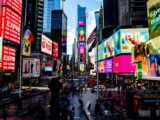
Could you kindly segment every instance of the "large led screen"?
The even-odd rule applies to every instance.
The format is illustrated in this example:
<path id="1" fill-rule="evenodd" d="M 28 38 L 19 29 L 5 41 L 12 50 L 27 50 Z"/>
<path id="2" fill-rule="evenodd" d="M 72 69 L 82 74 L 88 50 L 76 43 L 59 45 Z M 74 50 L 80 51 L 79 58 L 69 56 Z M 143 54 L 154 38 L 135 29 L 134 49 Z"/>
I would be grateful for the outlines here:
<path id="1" fill-rule="evenodd" d="M 98 73 L 105 73 L 105 62 L 103 61 L 99 62 L 98 63 Z"/>
<path id="2" fill-rule="evenodd" d="M 114 42 L 111 36 L 110 39 L 109 37 L 106 41 L 105 39 L 104 46 L 103 58 L 107 58 L 113 56 L 114 56 Z"/>
<path id="3" fill-rule="evenodd" d="M 53 57 L 57 57 L 56 58 L 58 57 L 58 43 L 55 41 L 53 41 Z"/>
<path id="4" fill-rule="evenodd" d="M 42 34 L 41 45 L 41 51 L 50 55 L 52 55 L 52 40 L 51 40 L 47 37 L 43 35 Z"/>
<path id="5" fill-rule="evenodd" d="M 19 14 L 21 15 L 22 9 L 22 0 L 2 0 L 2 5 L 6 5 L 10 7 L 14 10 Z"/>
<path id="6" fill-rule="evenodd" d="M 80 27 L 79 36 L 79 41 L 84 42 L 85 40 L 85 32 L 83 27 Z"/>
<path id="7" fill-rule="evenodd" d="M 7 7 L 3 7 L 1 8 L 2 12 L 2 15 L 0 19 L 1 19 L 0 28 L 0 36 L 5 39 L 10 40 L 8 41 L 14 42 L 19 44 L 20 42 L 20 33 L 21 21 L 21 17 L 9 8 Z"/>
<path id="8" fill-rule="evenodd" d="M 83 46 L 79 46 L 79 54 L 85 54 L 85 47 Z"/>
<path id="9" fill-rule="evenodd" d="M 150 38 L 151 39 L 155 38 L 159 36 L 160 36 L 160 24 L 159 26 L 160 22 L 160 1 L 158 0 L 149 0 L 147 4 L 148 16 L 148 22 L 149 30 L 150 36 L 149 34 Z"/>
<path id="10" fill-rule="evenodd" d="M 2 49 L 2 58 L 1 67 L 5 70 L 15 70 L 15 62 L 16 50 L 15 49 L 8 46 L 3 46 Z"/>
<path id="11" fill-rule="evenodd" d="M 116 73 L 134 73 L 136 70 L 136 65 L 131 63 L 131 55 L 118 55 L 120 56 L 113 57 L 113 72 Z"/>
<path id="12" fill-rule="evenodd" d="M 105 69 L 106 73 L 112 73 L 113 69 L 112 71 L 113 67 L 112 58 L 108 58 L 110 59 L 105 60 Z"/>
<path id="13" fill-rule="evenodd" d="M 103 57 L 104 51 L 104 42 L 102 43 L 98 46 L 98 61 L 101 60 L 103 60 L 104 56 Z"/>
<path id="14" fill-rule="evenodd" d="M 0 36 L 0 62 L 2 62 L 2 50 L 3 40 Z"/>
<path id="15" fill-rule="evenodd" d="M 131 53 L 131 47 L 136 46 L 134 45 L 138 45 L 149 40 L 149 38 L 148 29 L 146 28 L 139 28 L 135 29 L 122 29 L 114 34 L 113 36 L 115 47 L 115 54 L 126 53 Z"/>

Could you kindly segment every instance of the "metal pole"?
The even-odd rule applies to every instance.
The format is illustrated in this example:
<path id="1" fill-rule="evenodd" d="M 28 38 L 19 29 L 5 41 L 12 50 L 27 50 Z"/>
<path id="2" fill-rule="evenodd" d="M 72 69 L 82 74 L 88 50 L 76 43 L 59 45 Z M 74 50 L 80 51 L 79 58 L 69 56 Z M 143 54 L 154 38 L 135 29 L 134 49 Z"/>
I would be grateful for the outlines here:
<path id="1" fill-rule="evenodd" d="M 97 100 L 99 97 L 99 81 L 98 78 L 99 80 L 98 71 L 98 37 L 96 37 L 96 69 L 97 83 Z"/>
<path id="2" fill-rule="evenodd" d="M 26 25 L 26 21 L 27 7 L 27 0 L 26 0 L 25 9 L 25 20 L 23 23 L 23 16 L 20 18 L 22 18 L 21 23 L 22 21 L 21 28 L 21 40 L 20 53 L 20 63 L 19 76 L 20 74 L 19 79 L 19 97 L 21 100 L 21 96 L 22 82 L 22 68 L 23 60 L 22 55 L 23 45 L 23 41 L 22 43 L 23 39 L 23 33 L 24 25 Z"/>

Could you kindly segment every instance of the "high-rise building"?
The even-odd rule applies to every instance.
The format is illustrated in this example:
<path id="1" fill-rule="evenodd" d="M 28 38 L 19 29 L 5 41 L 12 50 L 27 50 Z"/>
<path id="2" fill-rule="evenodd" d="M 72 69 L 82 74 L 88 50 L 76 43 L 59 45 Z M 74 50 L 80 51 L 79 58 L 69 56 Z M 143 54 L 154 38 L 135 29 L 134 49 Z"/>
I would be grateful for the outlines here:
<path id="1" fill-rule="evenodd" d="M 78 54 L 77 52 L 78 56 L 78 67 L 79 71 L 84 72 L 86 69 L 86 7 L 82 7 L 79 5 L 78 4 L 77 17 L 77 36 L 78 50 Z"/>
<path id="2" fill-rule="evenodd" d="M 61 7 L 61 0 L 44 0 L 44 13 L 43 20 L 44 18 L 43 27 L 43 32 L 46 33 L 50 33 L 51 31 L 51 18 L 52 10 L 60 10 L 61 9 L 60 5 Z"/>
<path id="3" fill-rule="evenodd" d="M 34 41 L 32 43 L 31 48 L 32 46 L 32 51 L 36 52 L 41 50 L 41 36 L 43 28 L 43 15 L 44 1 L 42 0 L 23 0 L 23 16 L 25 16 L 23 20 L 24 26 L 25 28 L 30 30 L 32 33 L 34 37 Z"/>
<path id="4" fill-rule="evenodd" d="M 57 41 L 59 45 L 60 50 L 59 48 L 58 52 L 59 51 L 58 53 L 60 59 L 63 54 L 65 57 L 67 50 L 66 52 L 67 38 L 67 17 L 64 12 L 63 10 L 54 10 L 52 11 L 51 24 L 51 39 Z"/>
<path id="5" fill-rule="evenodd" d="M 121 27 L 147 27 L 147 3 L 146 5 L 147 0 L 103 0 L 104 12 L 104 23 L 103 38 L 105 38 L 109 36 L 108 34 L 112 34 L 114 29 Z"/>

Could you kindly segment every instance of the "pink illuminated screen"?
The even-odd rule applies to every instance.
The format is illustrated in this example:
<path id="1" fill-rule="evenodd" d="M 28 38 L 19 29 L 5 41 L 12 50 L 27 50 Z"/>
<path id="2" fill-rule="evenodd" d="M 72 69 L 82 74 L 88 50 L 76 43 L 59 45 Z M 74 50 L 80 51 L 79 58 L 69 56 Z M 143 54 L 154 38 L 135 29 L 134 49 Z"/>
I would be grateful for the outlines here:
<path id="1" fill-rule="evenodd" d="M 119 55 L 121 56 L 114 57 L 113 60 L 113 72 L 126 73 L 130 73 L 135 72 L 136 68 L 136 65 L 131 63 L 131 55 Z"/>
<path id="2" fill-rule="evenodd" d="M 83 46 L 79 46 L 79 54 L 85 54 L 85 47 Z"/>

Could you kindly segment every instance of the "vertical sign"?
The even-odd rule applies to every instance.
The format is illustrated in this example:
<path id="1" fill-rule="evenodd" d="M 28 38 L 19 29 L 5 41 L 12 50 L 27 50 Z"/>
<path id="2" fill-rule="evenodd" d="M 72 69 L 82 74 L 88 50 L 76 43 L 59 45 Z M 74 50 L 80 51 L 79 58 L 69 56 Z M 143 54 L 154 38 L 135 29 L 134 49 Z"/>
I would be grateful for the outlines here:
<path id="1" fill-rule="evenodd" d="M 0 62 L 2 62 L 2 48 L 3 40 L 0 36 Z M 0 66 L 1 68 L 1 64 Z"/>

